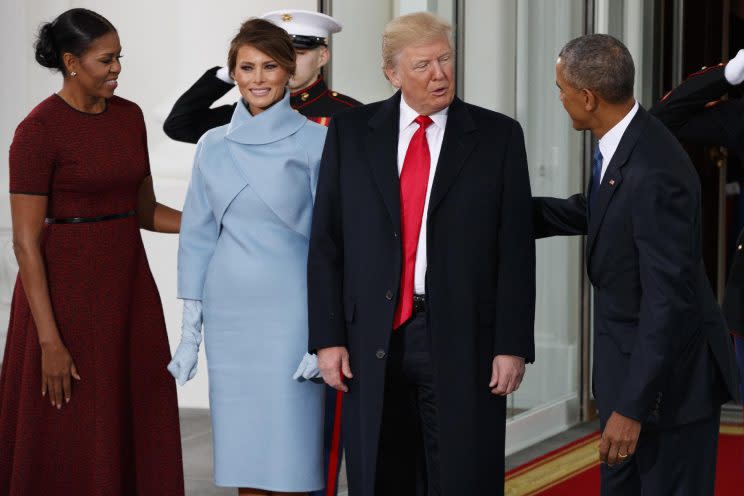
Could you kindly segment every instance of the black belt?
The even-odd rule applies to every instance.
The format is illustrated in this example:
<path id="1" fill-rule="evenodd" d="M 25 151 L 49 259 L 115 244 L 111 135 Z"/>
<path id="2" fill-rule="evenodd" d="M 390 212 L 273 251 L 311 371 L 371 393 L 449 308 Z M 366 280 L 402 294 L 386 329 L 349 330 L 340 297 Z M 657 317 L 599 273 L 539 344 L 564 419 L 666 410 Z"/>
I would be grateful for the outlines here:
<path id="1" fill-rule="evenodd" d="M 81 217 L 59 218 L 46 218 L 45 221 L 48 224 L 68 224 L 85 223 L 106 221 L 127 218 L 136 215 L 136 210 L 131 210 L 126 212 L 95 217 Z"/>
<path id="2" fill-rule="evenodd" d="M 413 314 L 421 313 L 426 311 L 426 299 L 425 295 L 421 295 L 413 294 Z"/>

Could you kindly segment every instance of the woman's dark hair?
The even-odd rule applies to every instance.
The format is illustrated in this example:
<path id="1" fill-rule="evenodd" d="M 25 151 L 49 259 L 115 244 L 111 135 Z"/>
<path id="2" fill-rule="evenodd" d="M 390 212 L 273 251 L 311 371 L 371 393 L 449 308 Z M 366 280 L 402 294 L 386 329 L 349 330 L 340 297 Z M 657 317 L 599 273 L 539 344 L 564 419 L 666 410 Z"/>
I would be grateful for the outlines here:
<path id="1" fill-rule="evenodd" d="M 79 57 L 88 49 L 94 40 L 110 32 L 116 32 L 116 28 L 105 18 L 99 14 L 90 10 L 81 8 L 74 8 L 62 13 L 53 21 L 42 25 L 39 30 L 35 44 L 35 59 L 40 65 L 66 73 L 62 55 L 67 52 Z"/>
<path id="2" fill-rule="evenodd" d="M 249 45 L 266 54 L 291 75 L 294 75 L 296 67 L 296 54 L 291 39 L 285 30 L 264 19 L 252 18 L 242 24 L 238 33 L 231 42 L 228 54 L 228 67 L 231 73 L 235 70 L 238 50 L 244 46 Z"/>

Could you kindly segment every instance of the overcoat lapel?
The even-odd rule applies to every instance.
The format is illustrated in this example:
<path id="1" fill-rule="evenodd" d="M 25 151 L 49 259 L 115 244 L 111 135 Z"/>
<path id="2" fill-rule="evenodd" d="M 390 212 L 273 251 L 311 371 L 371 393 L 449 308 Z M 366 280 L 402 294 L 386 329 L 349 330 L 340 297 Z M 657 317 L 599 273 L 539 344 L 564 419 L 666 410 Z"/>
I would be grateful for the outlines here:
<path id="1" fill-rule="evenodd" d="M 401 95 L 399 91 L 389 99 L 382 103 L 379 110 L 368 122 L 370 128 L 366 138 L 368 164 L 387 209 L 395 231 L 400 231 L 400 192 L 397 159 L 397 154 L 399 127 L 399 108 Z"/>
<path id="2" fill-rule="evenodd" d="M 626 164 L 648 120 L 649 114 L 640 106 L 636 115 L 632 120 L 625 132 L 612 159 L 606 170 L 597 193 L 598 197 L 590 215 L 587 241 L 586 258 L 587 268 L 590 268 L 591 255 L 600 228 L 609 205 L 615 192 L 621 185 L 623 178 L 621 171 L 622 167 Z"/>
<path id="3" fill-rule="evenodd" d="M 459 173 L 465 161 L 473 149 L 476 143 L 474 132 L 477 129 L 464 103 L 456 97 L 450 106 L 442 144 L 442 148 L 437 165 L 431 193 L 427 218 L 431 218 L 434 211 L 444 197 Z"/>

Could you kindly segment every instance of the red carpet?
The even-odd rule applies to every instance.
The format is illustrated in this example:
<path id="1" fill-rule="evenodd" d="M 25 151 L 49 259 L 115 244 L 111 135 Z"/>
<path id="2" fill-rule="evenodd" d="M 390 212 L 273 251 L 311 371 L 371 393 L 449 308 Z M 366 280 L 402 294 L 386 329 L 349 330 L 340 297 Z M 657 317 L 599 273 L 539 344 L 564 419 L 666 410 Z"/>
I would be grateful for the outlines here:
<path id="1" fill-rule="evenodd" d="M 598 453 L 599 433 L 594 433 L 510 471 L 506 475 L 505 496 L 599 496 L 599 466 Z M 744 426 L 724 424 L 720 430 L 717 465 L 716 496 L 731 496 L 744 494 L 744 472 L 742 465 L 744 458 Z"/>

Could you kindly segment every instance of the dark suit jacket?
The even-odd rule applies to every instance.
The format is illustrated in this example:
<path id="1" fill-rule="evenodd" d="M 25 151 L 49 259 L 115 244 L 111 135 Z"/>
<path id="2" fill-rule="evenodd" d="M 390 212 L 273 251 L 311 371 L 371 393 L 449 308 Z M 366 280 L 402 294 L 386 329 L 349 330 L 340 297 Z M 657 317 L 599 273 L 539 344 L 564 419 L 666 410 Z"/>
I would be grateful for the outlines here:
<path id="1" fill-rule="evenodd" d="M 663 125 L 641 108 L 627 129 L 606 171 L 587 225 L 586 199 L 582 194 L 567 199 L 535 198 L 535 231 L 538 236 L 569 234 L 587 234 L 586 249 L 587 272 L 594 288 L 594 356 L 593 383 L 601 420 L 605 422 L 613 411 L 643 422 L 656 422 L 662 427 L 671 427 L 700 419 L 712 414 L 715 405 L 737 396 L 737 377 L 731 342 L 702 265 L 700 213 L 700 186 L 696 171 L 679 143 Z"/>
<path id="2" fill-rule="evenodd" d="M 739 98 L 725 101 L 719 101 L 732 87 L 725 78 L 723 64 L 700 71 L 692 75 L 653 106 L 650 112 L 662 122 L 682 141 L 695 144 L 724 146 L 744 164 L 744 99 Z M 739 233 L 729 273 L 723 306 L 724 314 L 730 330 L 744 337 L 744 229 Z"/>
<path id="3" fill-rule="evenodd" d="M 503 492 L 503 469 L 505 400 L 489 392 L 491 365 L 495 354 L 519 355 L 531 362 L 534 358 L 535 253 L 532 230 L 530 189 L 522 131 L 516 120 L 454 99 L 450 109 L 428 209 L 426 295 L 438 407 L 443 494 L 494 495 Z M 321 164 L 310 245 L 308 271 L 309 319 L 309 349 L 346 345 L 354 375 L 344 402 L 344 434 L 351 495 L 373 496 L 387 353 L 398 294 L 401 269 L 400 210 L 397 153 L 400 92 L 388 100 L 352 109 L 335 117 L 330 126 Z"/>

